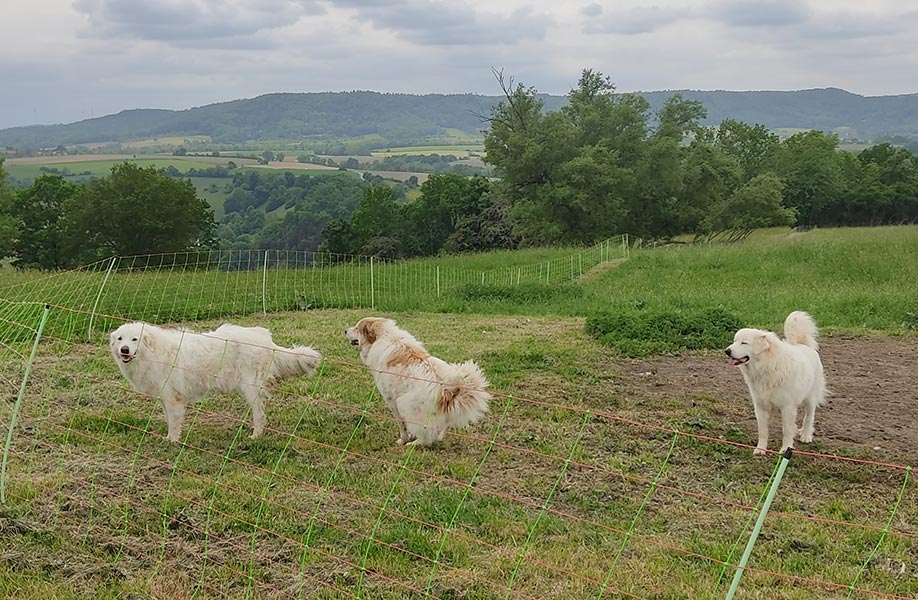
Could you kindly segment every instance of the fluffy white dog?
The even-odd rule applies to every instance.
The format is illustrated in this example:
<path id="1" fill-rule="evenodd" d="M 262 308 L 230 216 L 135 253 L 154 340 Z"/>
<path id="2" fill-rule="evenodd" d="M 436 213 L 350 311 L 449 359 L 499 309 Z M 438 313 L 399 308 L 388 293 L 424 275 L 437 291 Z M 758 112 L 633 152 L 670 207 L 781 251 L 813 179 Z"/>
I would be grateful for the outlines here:
<path id="1" fill-rule="evenodd" d="M 815 409 L 824 402 L 826 392 L 823 368 L 818 352 L 818 330 L 811 316 L 805 312 L 795 310 L 785 320 L 783 342 L 775 333 L 749 328 L 740 329 L 735 335 L 734 341 L 725 351 L 732 365 L 738 365 L 752 397 L 758 428 L 758 442 L 753 454 L 764 454 L 767 447 L 769 418 L 773 408 L 780 410 L 783 430 L 782 451 L 793 446 L 795 432 L 801 442 L 808 443 L 813 441 Z M 801 429 L 796 429 L 797 411 L 801 404 L 806 408 Z"/>
<path id="2" fill-rule="evenodd" d="M 168 426 L 168 440 L 179 442 L 187 405 L 202 398 L 210 391 L 241 393 L 251 408 L 254 427 L 252 438 L 260 436 L 266 424 L 264 405 L 268 386 L 275 381 L 315 372 L 322 359 L 322 355 L 310 347 L 298 346 L 288 349 L 275 345 L 270 331 L 262 327 L 244 327 L 225 323 L 214 331 L 203 333 L 157 327 L 143 322 L 133 322 L 121 326 L 110 334 L 110 350 L 120 371 L 137 393 L 160 398 Z"/>
<path id="3" fill-rule="evenodd" d="M 427 446 L 442 439 L 448 427 L 465 427 L 478 421 L 487 411 L 491 395 L 484 391 L 489 384 L 478 365 L 472 361 L 456 364 L 448 363 L 430 355 L 420 342 L 390 319 L 370 317 L 360 320 L 356 325 L 345 330 L 345 335 L 352 345 L 358 346 L 362 362 L 371 369 L 377 388 L 399 424 L 400 436 L 395 443 Z"/>

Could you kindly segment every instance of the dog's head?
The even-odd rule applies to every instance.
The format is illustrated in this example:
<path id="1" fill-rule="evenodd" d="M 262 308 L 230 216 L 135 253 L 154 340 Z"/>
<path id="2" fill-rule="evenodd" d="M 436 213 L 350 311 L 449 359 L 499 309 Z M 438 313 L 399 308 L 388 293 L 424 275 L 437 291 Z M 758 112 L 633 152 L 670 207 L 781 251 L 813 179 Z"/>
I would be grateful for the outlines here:
<path id="1" fill-rule="evenodd" d="M 357 324 L 352 327 L 345 329 L 345 335 L 351 344 L 359 347 L 362 351 L 368 348 L 384 335 L 388 329 L 395 326 L 395 322 L 391 319 L 374 317 L 368 317 L 360 320 Z"/>
<path id="2" fill-rule="evenodd" d="M 758 355 L 769 351 L 772 341 L 769 337 L 773 335 L 769 332 L 756 329 L 746 328 L 740 330 L 735 334 L 733 343 L 725 349 L 725 353 L 729 357 L 731 365 L 743 365 L 747 363 Z"/>
<path id="3" fill-rule="evenodd" d="M 136 358 L 138 351 L 141 347 L 152 351 L 154 342 L 152 336 L 149 331 L 144 331 L 144 327 L 150 327 L 145 324 L 140 322 L 135 322 L 122 325 L 110 334 L 110 349 L 111 353 L 115 359 L 123 364 L 129 364 Z"/>

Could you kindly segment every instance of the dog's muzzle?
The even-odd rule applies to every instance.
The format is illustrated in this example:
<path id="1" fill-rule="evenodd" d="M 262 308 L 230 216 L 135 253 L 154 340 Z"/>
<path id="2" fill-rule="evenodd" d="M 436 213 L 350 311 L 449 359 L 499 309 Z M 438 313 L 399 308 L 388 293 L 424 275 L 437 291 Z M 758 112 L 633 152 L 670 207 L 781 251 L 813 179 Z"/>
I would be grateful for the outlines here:
<path id="1" fill-rule="evenodd" d="M 351 346 L 358 346 L 359 344 L 359 339 L 355 337 L 356 338 L 351 338 L 350 334 L 349 333 L 349 329 L 345 329 L 345 334 Z"/>
<path id="2" fill-rule="evenodd" d="M 119 353 L 119 357 L 122 363 L 126 364 L 131 362 L 134 358 L 131 354 L 128 346 L 121 346 Z"/>
<path id="3" fill-rule="evenodd" d="M 749 356 L 739 357 L 740 358 L 733 357 L 731 350 L 728 347 L 724 352 L 729 358 L 729 362 L 731 366 L 736 366 L 744 364 L 749 361 Z"/>

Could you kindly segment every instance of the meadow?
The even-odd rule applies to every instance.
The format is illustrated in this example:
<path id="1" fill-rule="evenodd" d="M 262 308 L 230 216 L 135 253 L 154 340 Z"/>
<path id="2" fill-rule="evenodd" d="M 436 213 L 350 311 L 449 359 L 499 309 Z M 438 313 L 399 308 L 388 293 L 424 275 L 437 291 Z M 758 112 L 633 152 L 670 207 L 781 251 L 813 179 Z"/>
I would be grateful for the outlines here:
<path id="1" fill-rule="evenodd" d="M 465 598 L 722 598 L 776 461 L 751 457 L 754 426 L 738 374 L 724 368 L 716 350 L 689 353 L 705 368 L 700 377 L 665 383 L 657 371 L 678 360 L 635 362 L 585 332 L 584 317 L 608 312 L 693 314 L 717 308 L 756 326 L 777 327 L 790 309 L 811 311 L 831 338 L 856 336 L 915 347 L 918 227 L 763 234 L 736 245 L 680 245 L 646 250 L 619 240 L 590 249 L 553 249 L 391 263 L 296 254 L 262 254 L 124 259 L 54 276 L 0 272 L 2 380 L 13 398 L 46 301 L 52 303 L 12 445 L 7 504 L 0 511 L 0 596 L 7 598 Z M 906 444 L 878 457 L 870 445 L 820 431 L 833 431 L 832 411 L 817 415 L 817 441 L 793 459 L 736 597 L 747 599 L 914 598 L 918 593 L 918 497 L 902 466 L 918 457 Z M 189 412 L 184 445 L 169 445 L 157 402 L 130 392 L 107 353 L 106 332 L 124 319 L 139 318 L 209 329 L 231 316 L 239 323 L 268 326 L 280 344 L 308 343 L 322 350 L 328 360 L 320 375 L 282 383 L 268 405 L 270 433 L 251 441 L 243 401 L 218 395 Z M 371 312 L 393 316 L 445 360 L 476 359 L 489 376 L 495 396 L 488 419 L 428 450 L 395 446 L 396 428 L 342 330 Z M 0 421 L 8 425 L 11 400 L 4 401 Z M 882 419 L 865 404 L 864 420 Z"/>

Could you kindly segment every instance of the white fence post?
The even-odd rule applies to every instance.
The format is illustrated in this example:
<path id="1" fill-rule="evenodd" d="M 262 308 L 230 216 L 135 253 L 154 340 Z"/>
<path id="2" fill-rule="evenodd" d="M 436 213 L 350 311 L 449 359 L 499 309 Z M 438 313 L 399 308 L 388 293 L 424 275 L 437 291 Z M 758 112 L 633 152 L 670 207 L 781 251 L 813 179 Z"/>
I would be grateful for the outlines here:
<path id="1" fill-rule="evenodd" d="M 105 276 L 97 294 L 90 317 L 87 332 L 87 342 L 92 342 L 92 329 L 95 315 L 104 289 L 114 266 L 119 257 L 113 257 L 111 262 L 106 272 Z"/>
<path id="2" fill-rule="evenodd" d="M 441 296 L 440 277 L 440 267 L 438 264 L 436 267 L 436 290 L 438 300 Z"/>
<path id="3" fill-rule="evenodd" d="M 375 285 L 374 262 L 374 257 L 370 255 L 370 266 L 371 302 L 371 309 L 375 309 Z"/>
<path id="4" fill-rule="evenodd" d="M 266 280 L 267 274 L 268 256 L 269 250 L 266 249 L 265 252 L 263 272 L 262 301 L 263 299 L 263 314 L 266 318 L 267 313 L 266 292 Z"/>

